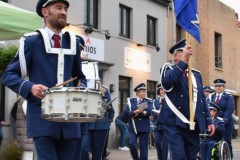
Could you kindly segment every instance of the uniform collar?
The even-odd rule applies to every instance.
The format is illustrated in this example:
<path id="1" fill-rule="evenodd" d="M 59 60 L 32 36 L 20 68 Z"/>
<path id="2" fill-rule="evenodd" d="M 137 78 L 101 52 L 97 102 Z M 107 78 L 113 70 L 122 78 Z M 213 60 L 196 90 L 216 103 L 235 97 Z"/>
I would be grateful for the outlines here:
<path id="1" fill-rule="evenodd" d="M 223 91 L 222 93 L 218 94 L 220 93 L 216 93 L 216 98 L 219 94 L 219 98 L 221 98 L 223 94 Z"/>
<path id="2" fill-rule="evenodd" d="M 45 27 L 45 29 L 50 39 L 52 39 L 52 36 L 55 34 L 57 33 L 55 33 L 50 29 L 47 27 Z M 59 35 L 61 38 L 62 40 L 62 35 L 63 35 L 62 31 L 58 34 L 56 35 Z"/>

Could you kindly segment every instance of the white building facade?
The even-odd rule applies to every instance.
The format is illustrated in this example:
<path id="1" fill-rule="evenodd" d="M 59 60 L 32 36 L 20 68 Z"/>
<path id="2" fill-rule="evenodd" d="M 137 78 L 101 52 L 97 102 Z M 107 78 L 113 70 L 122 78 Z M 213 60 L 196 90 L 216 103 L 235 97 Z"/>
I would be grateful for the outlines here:
<path id="1" fill-rule="evenodd" d="M 135 97 L 134 87 L 140 83 L 146 83 L 148 90 L 148 96 L 152 98 L 156 97 L 156 87 L 159 81 L 159 72 L 161 67 L 167 60 L 168 48 L 167 50 L 168 12 L 168 0 L 69 0 L 70 6 L 68 12 L 68 25 L 67 30 L 70 30 L 83 37 L 85 41 L 85 49 L 82 55 L 83 60 L 98 62 L 100 79 L 104 85 L 110 88 L 112 98 L 119 97 L 113 103 L 115 114 L 114 120 L 125 107 L 126 103 L 126 97 Z M 10 112 L 17 95 L 5 87 L 5 96 L 3 100 L 5 105 L 5 121 L 10 124 Z M 37 0 L 9 0 L 8 3 L 27 10 L 35 11 Z M 109 147 L 117 146 L 116 141 L 118 141 L 120 135 L 113 120 L 109 135 Z M 11 126 L 4 127 L 4 138 L 10 138 Z M 108 33 L 112 36 L 109 38 L 107 34 Z"/>

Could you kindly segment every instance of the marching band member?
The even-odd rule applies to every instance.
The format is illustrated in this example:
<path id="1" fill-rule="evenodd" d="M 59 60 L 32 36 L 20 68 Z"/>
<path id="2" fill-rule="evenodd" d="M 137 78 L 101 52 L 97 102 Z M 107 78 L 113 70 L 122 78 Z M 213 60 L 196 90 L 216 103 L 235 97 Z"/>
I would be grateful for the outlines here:
<path id="1" fill-rule="evenodd" d="M 164 133 L 164 130 L 162 124 L 158 121 L 159 117 L 160 114 L 163 107 L 165 107 L 166 104 L 164 96 L 165 96 L 165 91 L 162 89 L 161 84 L 158 84 L 157 87 L 157 93 L 158 97 L 154 100 L 153 101 L 153 108 L 152 112 L 154 128 L 154 139 L 156 147 L 157 152 L 157 156 L 159 160 L 167 160 L 168 154 L 168 143 Z"/>
<path id="2" fill-rule="evenodd" d="M 78 43 L 78 41 L 75 36 L 68 32 L 63 33 L 62 30 L 66 25 L 66 21 L 69 4 L 68 0 L 39 0 L 36 7 L 37 14 L 44 18 L 45 28 L 31 34 L 28 34 L 20 40 L 20 47 L 17 55 L 8 66 L 2 78 L 2 83 L 27 100 L 27 133 L 28 137 L 33 138 L 35 147 L 37 152 L 36 156 L 38 160 L 72 160 L 76 146 L 76 140 L 81 137 L 80 125 L 79 123 L 57 122 L 51 122 L 42 118 L 41 101 L 44 98 L 42 93 L 49 88 L 53 87 L 60 82 L 68 80 L 75 76 L 77 79 L 67 85 L 72 86 L 76 86 L 80 79 L 82 84 L 82 85 L 86 87 L 86 79 L 81 69 L 80 49 Z M 20 56 L 24 56 L 23 61 L 24 59 L 26 67 L 22 67 L 23 62 L 19 60 Z M 68 50 L 75 51 L 76 54 L 66 55 Z M 26 70 L 30 80 L 25 80 L 22 76 L 26 74 Z M 62 51 L 62 55 L 58 54 Z M 70 47 L 75 46 L 74 49 Z"/>
<path id="3" fill-rule="evenodd" d="M 128 102 L 126 108 L 124 112 L 128 117 L 129 131 L 129 142 L 130 152 L 133 159 L 134 160 L 147 160 L 148 158 L 148 138 L 150 130 L 150 121 L 149 116 L 151 115 L 152 105 L 152 100 L 148 98 L 146 98 L 146 88 L 144 83 L 142 83 L 135 87 L 134 92 L 136 92 L 136 98 L 134 98 L 128 99 Z M 139 158 L 137 147 L 137 140 L 139 138 L 140 152 L 140 156 Z"/>
<path id="4" fill-rule="evenodd" d="M 190 45 L 186 45 L 186 40 L 182 40 L 171 47 L 169 51 L 172 55 L 173 54 L 175 65 L 165 64 L 162 68 L 160 73 L 161 77 L 160 81 L 162 86 L 166 93 L 165 98 L 167 105 L 162 110 L 159 117 L 163 126 L 167 140 L 170 145 L 171 152 L 174 160 L 195 160 L 197 156 L 198 149 L 199 143 L 199 132 L 205 132 L 207 126 L 211 136 L 214 132 L 215 128 L 213 124 L 203 92 L 202 81 L 201 75 L 199 71 L 193 70 L 187 75 L 186 70 L 188 68 L 188 64 L 189 58 L 192 54 L 192 48 Z M 188 75 L 192 77 L 193 91 L 193 99 L 194 101 L 192 110 L 195 110 L 194 118 L 194 122 L 190 122 L 189 118 L 190 116 L 189 102 Z"/>
<path id="5" fill-rule="evenodd" d="M 92 154 L 92 160 L 102 160 L 103 150 L 104 152 L 104 147 L 106 140 L 107 134 L 110 128 L 109 121 L 109 119 L 107 111 L 106 112 L 104 115 L 104 118 L 96 122 L 92 122 L 88 123 L 88 131 L 87 136 L 83 138 L 83 146 L 82 151 L 81 160 L 89 160 L 89 153 L 87 152 L 91 152 Z M 108 104 L 111 100 L 110 93 L 108 88 L 102 85 L 101 90 L 104 96 L 104 99 L 106 99 L 106 103 L 108 106 L 106 107 L 112 107 L 112 104 Z"/>
<path id="6" fill-rule="evenodd" d="M 201 159 L 202 160 L 208 160 L 213 158 L 212 155 L 212 150 L 215 144 L 219 142 L 219 141 L 223 139 L 224 131 L 225 131 L 225 127 L 224 120 L 222 118 L 218 117 L 218 112 L 221 110 L 220 107 L 213 102 L 209 102 L 208 104 L 211 116 L 211 119 L 212 117 L 216 129 L 214 134 L 205 140 L 202 141 L 200 145 Z"/>
<path id="7" fill-rule="evenodd" d="M 225 87 L 225 81 L 221 79 L 216 79 L 215 81 L 214 79 L 215 89 L 215 93 L 213 93 L 210 99 L 211 102 L 215 102 L 221 109 L 221 110 L 218 114 L 218 116 L 224 119 L 225 123 L 225 127 L 224 140 L 228 143 L 231 153 L 231 157 L 233 158 L 232 146 L 231 139 L 232 141 L 232 137 L 233 123 L 232 114 L 234 110 L 234 103 L 233 98 L 231 94 L 224 91 Z"/>

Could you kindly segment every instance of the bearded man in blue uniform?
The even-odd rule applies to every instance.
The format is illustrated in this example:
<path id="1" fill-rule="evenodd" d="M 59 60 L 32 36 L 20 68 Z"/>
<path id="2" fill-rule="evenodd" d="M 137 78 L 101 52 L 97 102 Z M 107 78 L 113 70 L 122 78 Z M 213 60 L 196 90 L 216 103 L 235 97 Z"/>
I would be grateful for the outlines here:
<path id="1" fill-rule="evenodd" d="M 228 144 L 231 152 L 231 156 L 233 159 L 232 145 L 231 140 L 232 140 L 233 122 L 232 114 L 234 110 L 234 102 L 233 98 L 231 94 L 224 91 L 225 87 L 225 81 L 221 79 L 216 79 L 215 81 L 214 79 L 215 89 L 215 93 L 212 94 L 210 100 L 211 102 L 215 102 L 221 109 L 221 110 L 218 114 L 219 117 L 223 118 L 225 125 L 224 139 Z"/>
<path id="2" fill-rule="evenodd" d="M 161 112 L 159 116 L 159 120 L 163 125 L 164 131 L 171 148 L 172 154 L 174 160 L 196 160 L 198 150 L 199 142 L 199 132 L 205 132 L 207 128 L 211 136 L 214 132 L 215 128 L 212 121 L 205 98 L 203 91 L 202 83 L 202 79 L 199 71 L 193 70 L 188 74 L 192 76 L 193 92 L 193 101 L 194 99 L 193 108 L 195 114 L 193 114 L 195 118 L 193 122 L 189 122 L 190 112 L 189 105 L 188 76 L 185 72 L 188 67 L 189 58 L 192 54 L 192 48 L 190 45 L 186 45 L 186 40 L 182 40 L 170 48 L 169 52 L 173 54 L 175 65 L 165 64 L 162 68 L 160 72 L 161 78 L 160 82 L 162 86 L 166 93 L 165 98 L 168 107 L 163 107 Z"/>
<path id="3" fill-rule="evenodd" d="M 39 16 L 43 17 L 46 25 L 45 29 L 41 29 L 40 33 L 36 32 L 28 34 L 24 37 L 25 40 L 20 44 L 20 48 L 17 55 L 8 66 L 2 78 L 3 84 L 26 99 L 27 99 L 27 136 L 33 138 L 37 154 L 37 160 L 72 160 L 75 149 L 77 140 L 81 136 L 80 123 L 52 122 L 46 120 L 42 118 L 41 101 L 44 97 L 43 92 L 49 88 L 53 87 L 60 82 L 68 80 L 73 77 L 77 77 L 77 79 L 67 85 L 70 86 L 76 86 L 80 79 L 82 87 L 86 87 L 86 79 L 81 69 L 80 48 L 78 44 L 79 43 L 75 36 L 71 36 L 71 34 L 67 32 L 63 33 L 62 30 L 66 25 L 66 20 L 69 3 L 67 0 L 39 0 L 36 7 L 37 12 Z M 20 64 L 25 64 L 29 80 L 22 78 L 24 67 Z M 25 63 L 20 62 L 19 58 L 21 54 L 19 53 L 23 53 Z M 60 51 L 65 55 L 61 56 L 59 53 L 55 53 L 55 51 Z M 65 51 L 71 51 L 71 54 L 66 55 Z M 59 63 L 59 58 L 63 62 Z"/>

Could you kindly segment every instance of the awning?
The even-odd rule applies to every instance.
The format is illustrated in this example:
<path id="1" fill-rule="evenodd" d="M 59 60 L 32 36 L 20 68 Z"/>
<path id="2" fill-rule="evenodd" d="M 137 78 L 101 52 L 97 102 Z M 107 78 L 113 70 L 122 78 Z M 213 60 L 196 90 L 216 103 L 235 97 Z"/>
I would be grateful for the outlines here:
<path id="1" fill-rule="evenodd" d="M 32 12 L 16 7 L 4 2 L 0 1 L 0 40 L 10 40 L 19 39 L 25 33 L 32 32 L 41 27 L 41 19 L 36 13 Z"/>

